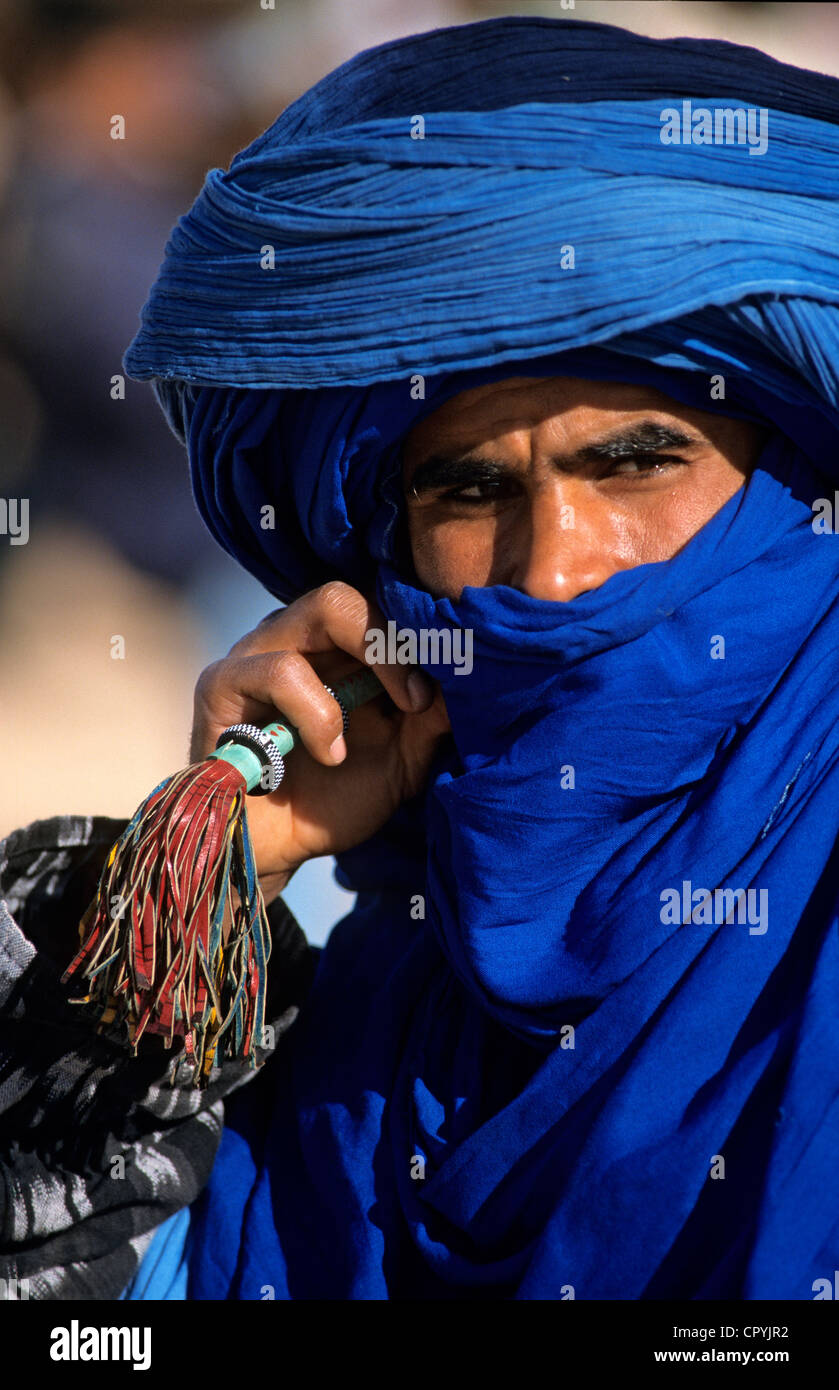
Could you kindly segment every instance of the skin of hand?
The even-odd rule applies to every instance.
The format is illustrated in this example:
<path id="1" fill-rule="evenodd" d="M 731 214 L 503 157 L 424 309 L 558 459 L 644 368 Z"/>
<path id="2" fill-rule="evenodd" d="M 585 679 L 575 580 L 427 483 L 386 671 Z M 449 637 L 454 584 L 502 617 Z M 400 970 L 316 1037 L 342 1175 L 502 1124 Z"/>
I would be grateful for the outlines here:
<path id="1" fill-rule="evenodd" d="M 308 593 L 284 609 L 271 614 L 232 648 L 228 656 L 202 672 L 195 690 L 191 759 L 197 762 L 211 752 L 221 731 L 232 723 L 248 722 L 263 726 L 279 713 L 299 731 L 300 739 L 285 764 L 285 778 L 276 793 L 248 798 L 247 813 L 261 887 L 267 902 L 283 889 L 298 866 L 310 858 L 339 852 L 365 840 L 386 822 L 398 805 L 422 789 L 439 740 L 450 728 L 442 694 L 423 672 L 402 665 L 377 663 L 373 669 L 387 691 L 352 712 L 350 749 L 343 736 L 341 708 L 323 685 L 334 685 L 365 662 L 365 634 L 371 627 L 386 629 L 386 619 L 374 603 L 349 585 L 334 581 Z"/>
<path id="2" fill-rule="evenodd" d="M 537 598 L 566 602 L 600 585 L 619 570 L 671 558 L 737 492 L 756 463 L 764 433 L 750 423 L 686 407 L 650 387 L 574 378 L 513 378 L 463 392 L 426 417 L 406 437 L 403 449 L 404 526 L 417 582 L 435 597 L 458 598 L 465 585 L 507 584 Z M 266 619 L 202 674 L 196 686 L 191 758 L 198 761 L 211 751 L 222 728 L 239 721 L 264 725 L 279 713 L 297 727 L 302 741 L 287 760 L 285 779 L 276 793 L 248 799 L 248 815 L 262 891 L 269 901 L 308 858 L 340 852 L 362 842 L 383 825 L 400 803 L 423 788 L 438 743 L 450 729 L 441 690 L 421 670 L 377 663 L 374 668 L 387 692 L 352 713 L 348 747 L 342 736 L 341 710 L 322 684 L 333 685 L 365 661 L 365 635 L 369 628 L 386 629 L 386 618 L 368 596 L 338 581 L 311 592 Z"/>

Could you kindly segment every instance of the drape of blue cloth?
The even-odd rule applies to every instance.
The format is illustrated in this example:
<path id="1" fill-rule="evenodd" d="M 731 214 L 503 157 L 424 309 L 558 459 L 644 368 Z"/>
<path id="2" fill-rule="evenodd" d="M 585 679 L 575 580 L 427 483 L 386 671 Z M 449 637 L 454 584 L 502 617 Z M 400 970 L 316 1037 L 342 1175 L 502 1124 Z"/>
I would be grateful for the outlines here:
<path id="1" fill-rule="evenodd" d="M 121 1301 L 184 1301 L 187 1297 L 189 1265 L 187 1252 L 190 1220 L 190 1208 L 180 1210 L 158 1227 L 135 1275 L 121 1295 Z"/>
<path id="2" fill-rule="evenodd" d="M 369 590 L 399 627 L 472 629 L 473 671 L 426 665 L 442 685 L 453 730 L 422 793 L 373 838 L 339 858 L 341 880 L 360 896 L 325 948 L 309 1000 L 276 1061 L 230 1102 L 214 1176 L 191 1216 L 191 1298 L 809 1298 L 839 1263 L 839 1204 L 832 1177 L 839 1135 L 839 908 L 835 850 L 839 821 L 839 541 L 813 523 L 816 498 L 834 496 L 838 457 L 839 270 L 836 202 L 839 84 L 725 43 L 647 40 L 604 26 L 517 18 L 435 32 L 362 54 L 302 97 L 222 175 L 216 171 L 175 233 L 126 365 L 154 381 L 163 409 L 187 443 L 197 504 L 212 532 L 274 594 L 287 600 L 335 575 Z M 403 528 L 399 446 L 416 421 L 468 386 L 528 373 L 641 382 L 689 406 L 761 422 L 768 434 L 746 485 L 671 560 L 620 572 L 569 603 L 545 602 L 505 586 L 466 587 L 459 599 L 433 599 L 414 578 Z M 689 97 L 700 104 L 768 108 L 768 147 L 661 144 L 659 112 Z M 706 911 L 705 894 L 744 892 L 746 905 L 722 918 Z M 411 140 L 408 124 L 423 112 L 426 139 Z"/>

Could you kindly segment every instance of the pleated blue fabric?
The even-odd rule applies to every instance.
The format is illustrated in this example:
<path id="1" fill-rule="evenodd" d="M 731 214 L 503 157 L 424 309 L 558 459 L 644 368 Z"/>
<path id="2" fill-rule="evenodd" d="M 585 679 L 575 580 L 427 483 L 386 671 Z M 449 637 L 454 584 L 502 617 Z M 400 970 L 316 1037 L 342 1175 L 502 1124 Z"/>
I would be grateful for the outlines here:
<path id="1" fill-rule="evenodd" d="M 751 293 L 771 292 L 835 303 L 836 194 L 839 172 L 835 83 L 734 45 L 686 40 L 660 42 L 594 24 L 517 17 L 439 31 L 363 53 L 302 96 L 224 172 L 213 170 L 191 211 L 178 223 L 125 366 L 135 376 L 249 387 L 361 385 L 415 372 L 449 370 L 591 343 L 711 304 L 729 304 Z M 748 144 L 663 144 L 662 111 L 686 98 L 696 107 L 765 108 L 769 137 L 764 154 L 751 154 Z M 561 269 L 563 245 L 575 247 L 575 269 Z"/>
<path id="2" fill-rule="evenodd" d="M 249 1299 L 498 1299 L 813 1298 L 839 1264 L 839 1201 L 832 1178 L 839 1139 L 839 901 L 835 844 L 839 830 L 839 542 L 813 515 L 836 486 L 839 449 L 838 83 L 725 43 L 649 40 L 601 25 L 517 18 L 439 31 L 363 53 L 304 95 L 223 174 L 216 170 L 174 233 L 126 367 L 153 382 L 169 421 L 187 444 L 198 508 L 220 544 L 286 601 L 335 576 L 369 590 L 400 628 L 472 629 L 473 671 L 426 663 L 444 692 L 454 735 L 437 757 L 427 788 L 375 837 L 339 858 L 339 878 L 360 895 L 325 947 L 311 995 L 276 1061 L 230 1102 L 218 1163 L 190 1221 L 190 1297 Z M 767 442 L 747 483 L 672 560 L 620 572 L 568 604 L 538 600 L 508 586 L 467 587 L 458 599 L 434 599 L 416 583 L 401 527 L 400 446 L 411 426 L 462 389 L 517 375 L 567 375 L 651 384 L 684 404 L 762 423 Z M 767 144 L 662 144 L 660 112 L 683 105 L 766 110 Z"/>

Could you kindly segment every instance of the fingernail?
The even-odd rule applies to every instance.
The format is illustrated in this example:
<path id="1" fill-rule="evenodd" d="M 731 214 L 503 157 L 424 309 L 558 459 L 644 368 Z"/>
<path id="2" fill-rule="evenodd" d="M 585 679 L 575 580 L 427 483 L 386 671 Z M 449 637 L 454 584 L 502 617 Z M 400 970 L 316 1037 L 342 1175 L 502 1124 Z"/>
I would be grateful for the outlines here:
<path id="1" fill-rule="evenodd" d="M 429 702 L 431 693 L 427 679 L 420 672 L 413 672 L 407 676 L 406 684 L 407 690 L 411 703 L 415 710 L 425 709 Z"/>
<path id="2" fill-rule="evenodd" d="M 330 754 L 335 762 L 339 762 L 343 761 L 347 754 L 347 748 L 344 736 L 341 733 L 333 742 L 330 746 Z"/>

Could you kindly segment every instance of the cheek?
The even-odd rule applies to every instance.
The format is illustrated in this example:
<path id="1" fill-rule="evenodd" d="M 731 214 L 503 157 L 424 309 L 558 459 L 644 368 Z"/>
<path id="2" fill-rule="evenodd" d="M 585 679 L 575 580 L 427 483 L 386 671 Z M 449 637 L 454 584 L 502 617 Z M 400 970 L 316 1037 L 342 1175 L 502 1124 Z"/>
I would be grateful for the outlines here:
<path id="1" fill-rule="evenodd" d="M 671 558 L 718 512 L 743 484 L 743 475 L 735 470 L 726 468 L 708 476 L 689 475 L 684 482 L 665 495 L 658 497 L 636 515 L 630 529 L 635 563 L 646 563 Z"/>
<path id="2" fill-rule="evenodd" d="M 669 553 L 673 554 L 704 526 L 744 484 L 744 474 L 729 466 L 711 470 L 702 478 L 689 478 L 684 486 L 675 490 L 666 507 L 662 509 L 660 523 L 672 539 Z"/>
<path id="3" fill-rule="evenodd" d="M 671 496 L 645 499 L 644 504 L 621 508 L 590 497 L 576 502 L 576 526 L 566 530 L 557 525 L 555 537 L 558 558 L 566 562 L 575 555 L 588 562 L 595 551 L 606 573 L 671 557 L 717 509 L 705 498 L 684 496 L 677 488 Z M 533 542 L 529 528 L 518 525 L 512 514 L 479 519 L 430 522 L 417 517 L 408 525 L 414 566 L 419 583 L 435 597 L 459 595 L 464 585 L 481 586 L 508 581 L 507 568 L 523 561 Z"/>
<path id="4" fill-rule="evenodd" d="M 436 596 L 459 594 L 464 585 L 482 586 L 491 583 L 496 543 L 497 527 L 495 518 L 441 521 L 434 524 L 419 516 L 409 517 L 409 534 L 415 571 L 422 586 Z"/>

